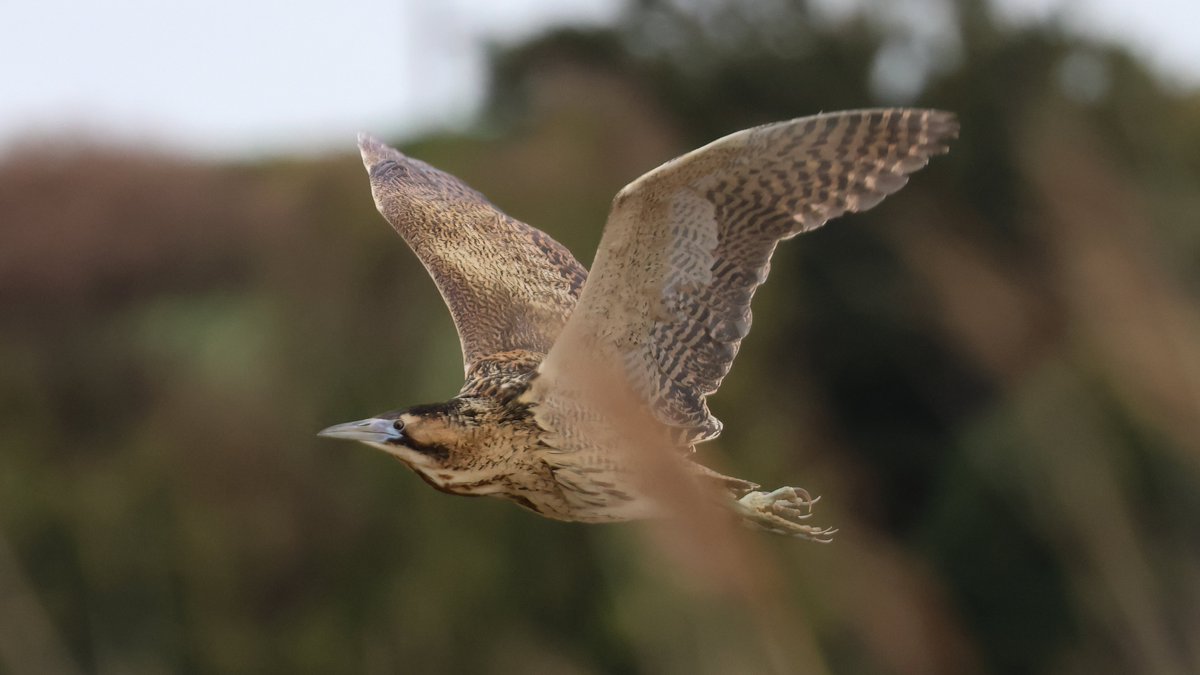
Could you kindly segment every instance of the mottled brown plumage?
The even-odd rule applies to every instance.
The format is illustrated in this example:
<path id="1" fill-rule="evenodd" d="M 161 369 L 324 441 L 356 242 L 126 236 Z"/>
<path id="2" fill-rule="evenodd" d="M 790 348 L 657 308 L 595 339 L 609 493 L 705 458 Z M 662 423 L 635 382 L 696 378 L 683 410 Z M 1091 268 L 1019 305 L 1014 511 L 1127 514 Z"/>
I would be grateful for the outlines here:
<path id="1" fill-rule="evenodd" d="M 358 143 L 369 174 L 376 206 L 412 249 L 433 278 L 451 312 L 461 342 L 466 371 L 497 355 L 546 354 L 573 309 L 587 274 L 569 251 L 548 235 L 501 212 L 482 195 L 454 177 L 363 135 Z"/>
<path id="2" fill-rule="evenodd" d="M 438 488 L 459 494 L 497 494 L 548 517 L 591 522 L 644 518 L 663 511 L 653 487 L 637 478 L 642 467 L 623 450 L 639 444 L 643 435 L 667 450 L 684 473 L 715 483 L 737 500 L 730 503 L 752 525 L 817 540 L 829 533 L 802 523 L 812 502 L 803 490 L 753 491 L 754 484 L 717 474 L 687 459 L 695 444 L 720 434 L 720 422 L 708 412 L 706 397 L 717 390 L 751 325 L 750 299 L 768 275 L 770 257 L 779 241 L 814 229 L 842 213 L 866 210 L 906 183 L 908 175 L 945 150 L 958 126 L 950 113 L 912 109 L 843 111 L 742 130 L 652 170 L 617 194 L 590 276 L 566 249 L 536 229 L 505 216 L 480 194 L 448 175 L 368 138 L 359 139 L 378 208 L 421 259 L 448 303 L 462 342 L 467 380 L 457 398 L 331 428 L 324 434 L 366 441 L 397 456 Z M 654 428 L 639 428 L 638 444 L 623 434 L 627 420 L 604 397 L 632 401 Z"/>

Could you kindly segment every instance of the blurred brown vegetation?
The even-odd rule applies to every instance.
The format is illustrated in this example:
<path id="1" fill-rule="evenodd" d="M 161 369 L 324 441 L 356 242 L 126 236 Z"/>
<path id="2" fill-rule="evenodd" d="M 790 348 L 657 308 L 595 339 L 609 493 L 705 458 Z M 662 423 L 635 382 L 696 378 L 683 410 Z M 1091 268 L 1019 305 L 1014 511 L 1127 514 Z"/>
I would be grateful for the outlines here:
<path id="1" fill-rule="evenodd" d="M 913 2 L 908 23 L 870 2 L 866 13 L 835 22 L 799 3 L 637 1 L 610 28 L 560 31 L 494 50 L 493 92 L 475 130 L 408 140 L 405 150 L 466 179 L 514 216 L 542 227 L 589 261 L 614 192 L 653 165 L 739 127 L 827 110 L 909 101 L 959 112 L 962 139 L 885 204 L 782 246 L 755 304 L 756 326 L 713 407 L 727 429 L 703 456 L 761 483 L 801 485 L 823 496 L 817 517 L 842 529 L 829 547 L 752 535 L 753 559 L 775 606 L 766 630 L 758 606 L 708 592 L 686 557 L 648 546 L 633 526 L 589 527 L 543 521 L 496 500 L 453 499 L 435 492 L 378 452 L 315 439 L 318 428 L 401 404 L 444 399 L 458 388 L 461 364 L 453 326 L 425 272 L 376 213 L 350 138 L 344 157 L 218 165 L 76 142 L 23 148 L 0 162 L 0 673 L 638 672 L 1051 673 L 1200 673 L 1200 222 L 1200 96 L 1161 84 L 1128 54 L 1043 27 L 1000 27 L 977 0 Z M 920 86 L 898 94 L 879 73 L 906 72 Z"/>

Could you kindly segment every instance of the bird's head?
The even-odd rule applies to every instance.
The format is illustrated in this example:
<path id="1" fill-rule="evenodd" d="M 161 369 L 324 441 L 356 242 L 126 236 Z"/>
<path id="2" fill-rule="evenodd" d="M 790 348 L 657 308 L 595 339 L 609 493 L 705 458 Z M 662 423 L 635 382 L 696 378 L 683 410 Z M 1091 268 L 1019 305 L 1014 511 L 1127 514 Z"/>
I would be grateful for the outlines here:
<path id="1" fill-rule="evenodd" d="M 421 474 L 444 467 L 455 457 L 466 440 L 466 427 L 461 423 L 456 404 L 451 403 L 418 406 L 385 413 L 366 419 L 335 425 L 320 431 L 319 436 L 359 441 L 395 456 Z"/>

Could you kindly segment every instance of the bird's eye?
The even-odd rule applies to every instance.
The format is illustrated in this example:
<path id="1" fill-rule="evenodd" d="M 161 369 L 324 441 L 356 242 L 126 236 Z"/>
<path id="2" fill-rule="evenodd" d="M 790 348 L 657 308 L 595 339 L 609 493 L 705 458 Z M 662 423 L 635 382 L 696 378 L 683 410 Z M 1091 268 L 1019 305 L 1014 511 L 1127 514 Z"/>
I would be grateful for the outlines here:
<path id="1" fill-rule="evenodd" d="M 400 419 L 396 419 L 393 424 L 393 428 L 397 431 L 403 431 L 405 426 L 404 422 Z"/>

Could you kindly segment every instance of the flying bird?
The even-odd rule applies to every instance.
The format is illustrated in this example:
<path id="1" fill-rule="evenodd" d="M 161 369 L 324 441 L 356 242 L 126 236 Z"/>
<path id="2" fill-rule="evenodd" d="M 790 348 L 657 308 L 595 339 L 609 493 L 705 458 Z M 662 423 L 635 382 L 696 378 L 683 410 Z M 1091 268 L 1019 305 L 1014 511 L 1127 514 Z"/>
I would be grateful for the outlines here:
<path id="1" fill-rule="evenodd" d="M 780 241 L 811 230 L 844 213 L 867 210 L 906 184 L 909 175 L 946 150 L 959 129 L 954 114 L 936 110 L 876 109 L 821 114 L 739 131 L 668 162 L 630 183 L 615 196 L 590 274 L 568 250 L 545 233 L 503 213 L 484 196 L 455 177 L 361 134 L 359 145 L 377 208 L 422 261 L 448 306 L 461 341 L 466 382 L 450 401 L 399 409 L 325 429 L 319 435 L 360 441 L 395 456 L 436 489 L 453 494 L 499 496 L 543 516 L 564 521 L 607 522 L 655 517 L 664 511 L 652 481 L 638 479 L 643 467 L 627 452 L 620 432 L 635 425 L 608 400 L 644 412 L 654 432 L 649 434 L 683 472 L 716 489 L 720 500 L 749 525 L 802 538 L 826 541 L 832 530 L 805 523 L 814 500 L 803 489 L 787 487 L 762 492 L 755 483 L 720 474 L 691 459 L 696 444 L 715 438 L 723 426 L 710 412 L 705 398 L 718 390 L 751 326 L 751 298 L 768 275 L 771 255 Z M 616 385 L 622 395 L 597 391 L 600 382 Z"/>

